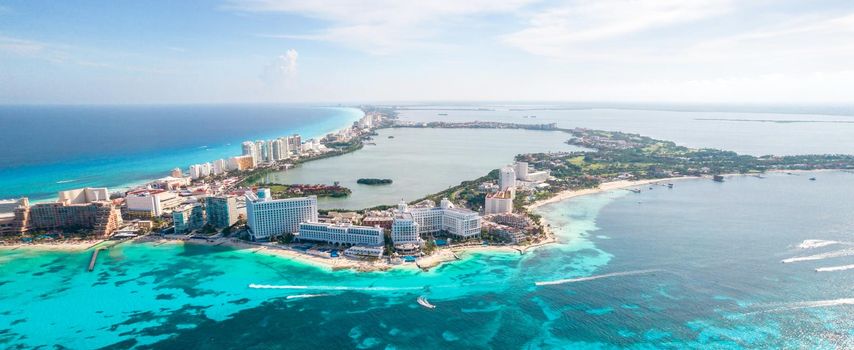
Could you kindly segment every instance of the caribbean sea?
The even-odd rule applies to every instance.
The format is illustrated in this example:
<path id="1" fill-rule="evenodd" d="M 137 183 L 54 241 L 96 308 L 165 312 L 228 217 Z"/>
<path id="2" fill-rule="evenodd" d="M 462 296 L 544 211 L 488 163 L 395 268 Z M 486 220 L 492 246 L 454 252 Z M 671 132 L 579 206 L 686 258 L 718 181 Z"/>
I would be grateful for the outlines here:
<path id="1" fill-rule="evenodd" d="M 299 133 L 306 139 L 320 136 L 349 125 L 364 114 L 359 110 L 351 108 L 304 107 L 284 105 L 183 105 L 179 106 L 0 106 L 0 182 L 0 198 L 26 196 L 35 201 L 55 198 L 57 191 L 88 186 L 104 186 L 115 189 L 169 175 L 171 169 L 178 167 L 185 171 L 190 164 L 230 157 L 241 154 L 241 142 L 246 140 L 267 139 Z"/>
<path id="2" fill-rule="evenodd" d="M 825 269 L 854 265 L 854 174 L 843 172 L 816 172 L 728 178 L 722 184 L 708 180 L 676 180 L 672 189 L 659 185 L 641 187 L 641 193 L 618 190 L 553 204 L 539 209 L 556 232 L 560 243 L 538 248 L 523 255 L 513 252 L 464 253 L 461 260 L 424 272 L 413 268 L 371 273 L 332 271 L 249 250 L 195 245 L 124 243 L 103 252 L 93 273 L 86 270 L 90 252 L 50 252 L 22 249 L 0 251 L 0 342 L 4 348 L 63 347 L 78 349 L 107 348 L 202 349 L 306 349 L 329 348 L 388 349 L 619 349 L 839 349 L 854 348 L 854 269 Z M 437 308 L 428 310 L 415 302 L 422 295 Z M 249 285 L 267 285 L 293 289 L 255 289 Z"/>

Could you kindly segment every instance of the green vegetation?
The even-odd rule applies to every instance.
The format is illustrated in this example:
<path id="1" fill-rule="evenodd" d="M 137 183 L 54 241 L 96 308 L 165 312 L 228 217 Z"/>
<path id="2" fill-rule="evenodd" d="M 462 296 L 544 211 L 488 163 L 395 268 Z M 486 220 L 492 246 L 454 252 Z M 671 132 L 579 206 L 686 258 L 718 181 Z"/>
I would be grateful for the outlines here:
<path id="1" fill-rule="evenodd" d="M 483 195 L 482 191 L 478 190 L 478 187 L 481 183 L 489 181 L 496 181 L 498 178 L 498 170 L 496 169 L 484 176 L 474 180 L 467 181 L 463 181 L 460 185 L 454 186 L 440 192 L 426 196 L 411 202 L 412 203 L 417 203 L 428 199 L 438 203 L 443 198 L 447 198 L 455 203 L 460 201 L 471 202 L 475 202 L 479 196 Z M 477 203 L 480 207 L 484 206 L 482 201 Z"/>
<path id="2" fill-rule="evenodd" d="M 429 239 L 425 241 L 425 245 L 423 249 L 423 251 L 426 255 L 430 255 L 437 248 L 435 243 L 433 239 Z"/>
<path id="3" fill-rule="evenodd" d="M 318 197 L 342 198 L 351 195 L 351 190 L 345 187 L 340 186 L 318 185 L 290 184 L 292 185 L 270 183 L 268 184 L 262 184 L 270 189 L 274 199 L 300 197 L 310 195 L 314 195 Z"/>
<path id="4" fill-rule="evenodd" d="M 390 184 L 394 181 L 390 179 L 367 178 L 361 178 L 357 180 L 358 185 L 359 184 L 370 185 L 381 185 Z"/>

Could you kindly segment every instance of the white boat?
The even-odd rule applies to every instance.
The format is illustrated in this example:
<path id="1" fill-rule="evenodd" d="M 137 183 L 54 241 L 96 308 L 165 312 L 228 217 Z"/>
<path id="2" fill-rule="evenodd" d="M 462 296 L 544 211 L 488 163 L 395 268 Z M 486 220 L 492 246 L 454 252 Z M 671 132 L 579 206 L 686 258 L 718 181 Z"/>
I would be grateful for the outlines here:
<path id="1" fill-rule="evenodd" d="M 428 302 L 424 296 L 419 296 L 417 299 L 418 304 L 419 304 L 424 307 L 431 309 L 435 309 L 437 307 L 436 306 Z"/>

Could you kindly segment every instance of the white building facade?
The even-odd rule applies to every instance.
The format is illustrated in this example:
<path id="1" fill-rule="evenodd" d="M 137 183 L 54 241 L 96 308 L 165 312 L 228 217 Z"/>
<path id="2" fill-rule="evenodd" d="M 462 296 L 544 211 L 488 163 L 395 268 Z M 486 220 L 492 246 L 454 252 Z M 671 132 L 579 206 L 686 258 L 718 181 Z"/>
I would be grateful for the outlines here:
<path id="1" fill-rule="evenodd" d="M 383 229 L 379 227 L 358 226 L 347 224 L 311 223 L 301 223 L 299 226 L 299 235 L 296 237 L 302 241 L 316 241 L 331 244 L 352 245 L 380 246 L 384 244 Z"/>
<path id="2" fill-rule="evenodd" d="M 466 209 L 454 207 L 448 199 L 443 199 L 439 207 L 415 208 L 409 208 L 405 203 L 401 203 L 397 210 L 392 228 L 392 239 L 395 244 L 406 242 L 412 242 L 413 237 L 412 232 L 414 227 L 416 239 L 420 240 L 420 235 L 443 232 L 454 238 L 465 239 L 479 236 L 481 232 L 481 216 L 476 212 Z"/>
<path id="3" fill-rule="evenodd" d="M 516 185 L 516 173 L 513 167 L 507 166 L 499 169 L 499 190 L 502 191 L 510 190 L 515 191 Z"/>
<path id="4" fill-rule="evenodd" d="M 513 209 L 513 196 L 510 191 L 499 191 L 499 192 L 488 194 L 485 199 L 484 210 L 485 214 L 512 213 Z"/>
<path id="5" fill-rule="evenodd" d="M 275 200 L 271 198 L 269 189 L 260 189 L 257 194 L 249 192 L 245 195 L 246 201 L 247 225 L 253 240 L 265 240 L 285 234 L 299 232 L 299 223 L 318 222 L 317 203 L 316 196 L 283 199 Z"/>

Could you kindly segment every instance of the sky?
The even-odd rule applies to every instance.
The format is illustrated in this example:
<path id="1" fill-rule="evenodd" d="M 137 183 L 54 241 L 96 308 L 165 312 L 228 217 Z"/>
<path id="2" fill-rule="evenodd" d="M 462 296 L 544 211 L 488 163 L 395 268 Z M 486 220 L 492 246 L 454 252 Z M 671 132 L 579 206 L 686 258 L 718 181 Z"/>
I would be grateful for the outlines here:
<path id="1" fill-rule="evenodd" d="M 0 104 L 267 103 L 328 103 L 426 101 L 561 101 L 747 103 L 854 103 L 854 1 L 726 0 L 589 0 L 571 1 L 504 0 L 338 0 L 82 1 L 0 0 Z"/>

